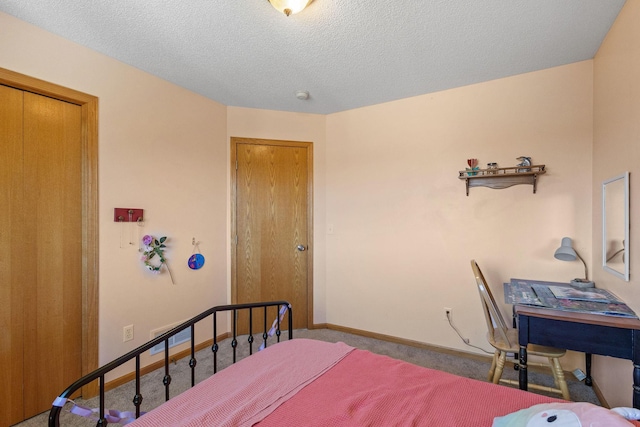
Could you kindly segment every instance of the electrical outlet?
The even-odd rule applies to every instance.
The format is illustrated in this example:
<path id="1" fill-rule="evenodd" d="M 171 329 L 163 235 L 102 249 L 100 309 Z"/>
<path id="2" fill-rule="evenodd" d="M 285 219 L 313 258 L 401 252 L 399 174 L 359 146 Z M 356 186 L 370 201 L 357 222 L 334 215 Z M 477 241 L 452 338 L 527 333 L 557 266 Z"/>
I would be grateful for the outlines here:
<path id="1" fill-rule="evenodd" d="M 444 307 L 444 320 L 447 321 L 451 321 L 452 319 L 452 309 L 447 307 Z"/>
<path id="2" fill-rule="evenodd" d="M 134 336 L 134 326 L 132 325 L 128 325 L 123 328 L 123 342 L 125 342 L 133 340 Z"/>

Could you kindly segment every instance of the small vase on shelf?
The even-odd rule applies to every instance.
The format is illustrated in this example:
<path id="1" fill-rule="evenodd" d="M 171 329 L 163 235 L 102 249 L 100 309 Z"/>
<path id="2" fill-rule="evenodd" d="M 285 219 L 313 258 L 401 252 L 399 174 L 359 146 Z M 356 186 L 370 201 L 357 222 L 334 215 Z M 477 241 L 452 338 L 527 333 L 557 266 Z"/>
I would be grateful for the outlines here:
<path id="1" fill-rule="evenodd" d="M 467 159 L 467 163 L 469 167 L 464 169 L 467 171 L 467 175 L 472 176 L 474 176 L 478 174 L 479 167 L 478 164 L 478 160 L 476 159 Z"/>

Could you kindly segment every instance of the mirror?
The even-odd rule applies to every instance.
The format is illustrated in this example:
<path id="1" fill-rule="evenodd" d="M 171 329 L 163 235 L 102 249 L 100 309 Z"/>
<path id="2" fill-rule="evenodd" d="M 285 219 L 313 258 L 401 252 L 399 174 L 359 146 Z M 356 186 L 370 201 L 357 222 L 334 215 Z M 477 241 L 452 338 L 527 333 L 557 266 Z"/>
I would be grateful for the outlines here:
<path id="1" fill-rule="evenodd" d="M 603 269 L 617 277 L 629 282 L 629 172 L 620 175 L 603 182 L 602 187 L 603 246 L 602 250 L 603 256 Z"/>

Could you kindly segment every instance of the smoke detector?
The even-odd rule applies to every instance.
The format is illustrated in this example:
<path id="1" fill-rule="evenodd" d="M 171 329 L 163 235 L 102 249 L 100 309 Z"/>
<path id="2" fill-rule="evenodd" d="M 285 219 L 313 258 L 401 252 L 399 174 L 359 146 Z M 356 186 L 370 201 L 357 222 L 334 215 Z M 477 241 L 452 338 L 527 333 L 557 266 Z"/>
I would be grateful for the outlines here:
<path id="1" fill-rule="evenodd" d="M 307 100 L 309 97 L 309 92 L 307 91 L 300 90 L 295 92 L 295 94 L 298 99 L 303 100 Z"/>

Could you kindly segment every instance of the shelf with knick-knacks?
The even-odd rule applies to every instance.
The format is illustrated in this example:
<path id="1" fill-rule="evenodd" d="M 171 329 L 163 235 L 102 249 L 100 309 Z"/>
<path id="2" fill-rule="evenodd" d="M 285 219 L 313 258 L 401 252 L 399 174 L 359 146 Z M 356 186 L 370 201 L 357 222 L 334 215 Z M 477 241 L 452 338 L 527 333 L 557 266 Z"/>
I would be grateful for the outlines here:
<path id="1" fill-rule="evenodd" d="M 502 189 L 521 184 L 533 185 L 533 192 L 535 195 L 537 188 L 537 176 L 546 173 L 545 165 L 528 165 L 524 166 L 520 165 L 517 166 L 500 168 L 494 167 L 490 167 L 486 169 L 475 169 L 475 168 L 459 171 L 459 179 L 464 180 L 466 184 L 466 195 L 469 196 L 469 188 L 482 186 L 497 189 Z"/>

